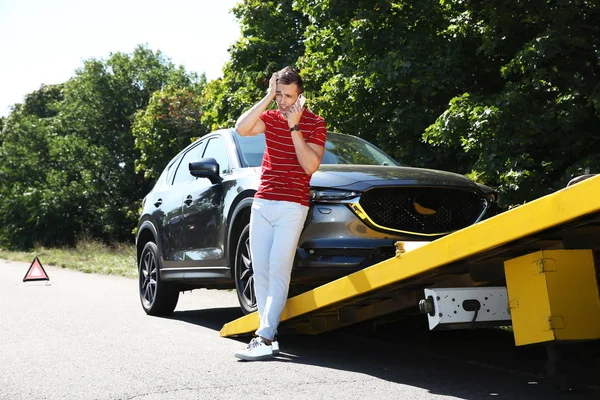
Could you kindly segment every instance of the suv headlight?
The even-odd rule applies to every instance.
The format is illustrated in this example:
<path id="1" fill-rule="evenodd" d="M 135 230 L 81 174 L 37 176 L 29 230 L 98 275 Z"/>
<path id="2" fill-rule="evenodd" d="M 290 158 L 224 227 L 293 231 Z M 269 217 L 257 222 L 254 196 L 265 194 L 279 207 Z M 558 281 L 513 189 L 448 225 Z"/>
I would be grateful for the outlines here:
<path id="1" fill-rule="evenodd" d="M 322 201 L 326 202 L 330 201 L 332 202 L 351 199 L 356 197 L 360 195 L 360 192 L 326 189 L 310 189 L 310 201 Z"/>

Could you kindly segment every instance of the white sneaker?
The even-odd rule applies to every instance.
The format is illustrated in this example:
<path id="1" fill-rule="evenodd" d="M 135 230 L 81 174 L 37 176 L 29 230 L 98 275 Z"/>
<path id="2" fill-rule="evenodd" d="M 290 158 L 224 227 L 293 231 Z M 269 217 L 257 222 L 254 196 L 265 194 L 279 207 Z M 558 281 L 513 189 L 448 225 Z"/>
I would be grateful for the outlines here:
<path id="1" fill-rule="evenodd" d="M 260 337 L 254 337 L 248 345 L 246 349 L 239 351 L 235 353 L 235 357 L 243 360 L 250 361 L 255 361 L 267 359 L 272 358 L 273 354 L 272 347 L 271 345 L 267 345 Z"/>
<path id="2" fill-rule="evenodd" d="M 272 349 L 273 356 L 279 354 L 279 346 L 278 341 L 272 341 L 271 345 Z"/>

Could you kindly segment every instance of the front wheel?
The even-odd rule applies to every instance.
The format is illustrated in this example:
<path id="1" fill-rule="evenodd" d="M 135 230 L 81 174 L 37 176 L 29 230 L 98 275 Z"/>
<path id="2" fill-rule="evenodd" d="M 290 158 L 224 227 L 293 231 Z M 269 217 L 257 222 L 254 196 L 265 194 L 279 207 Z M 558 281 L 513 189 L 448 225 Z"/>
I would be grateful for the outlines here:
<path id="1" fill-rule="evenodd" d="M 152 242 L 148 242 L 144 247 L 140 259 L 138 268 L 139 280 L 139 291 L 141 303 L 144 310 L 148 315 L 161 316 L 170 315 L 174 310 L 178 301 L 179 291 L 162 281 L 160 269 L 160 256 L 157 245 Z"/>
<path id="2" fill-rule="evenodd" d="M 240 305 L 244 314 L 248 314 L 257 310 L 256 297 L 254 287 L 254 278 L 251 255 L 250 248 L 249 225 L 246 225 L 239 238 L 238 243 L 236 248 L 234 270 L 235 276 L 236 291 Z"/>

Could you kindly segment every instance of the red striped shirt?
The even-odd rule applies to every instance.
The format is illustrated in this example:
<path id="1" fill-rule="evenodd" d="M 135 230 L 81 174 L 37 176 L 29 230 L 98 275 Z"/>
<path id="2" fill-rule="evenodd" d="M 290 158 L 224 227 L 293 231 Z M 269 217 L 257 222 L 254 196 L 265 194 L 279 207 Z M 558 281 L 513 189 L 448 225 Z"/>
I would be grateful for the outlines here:
<path id="1" fill-rule="evenodd" d="M 310 175 L 306 174 L 300 165 L 296 154 L 289 126 L 287 121 L 278 110 L 268 110 L 259 117 L 265 123 L 266 129 L 265 133 L 266 147 L 262 163 L 261 183 L 255 197 L 264 199 L 295 202 L 307 206 L 309 205 Z M 324 147 L 326 139 L 326 125 L 324 119 L 304 108 L 299 124 L 300 129 L 307 143 L 313 143 Z"/>

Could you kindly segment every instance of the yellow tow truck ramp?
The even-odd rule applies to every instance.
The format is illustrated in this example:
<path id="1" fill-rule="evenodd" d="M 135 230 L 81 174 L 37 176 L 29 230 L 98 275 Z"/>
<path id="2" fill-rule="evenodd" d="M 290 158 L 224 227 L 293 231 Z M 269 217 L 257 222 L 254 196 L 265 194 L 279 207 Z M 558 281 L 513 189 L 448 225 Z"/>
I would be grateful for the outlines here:
<path id="1" fill-rule="evenodd" d="M 397 256 L 289 299 L 283 311 L 279 331 L 292 330 L 299 333 L 316 334 L 399 311 L 419 311 L 427 315 L 430 329 L 458 328 L 484 324 L 512 325 L 516 345 L 554 341 L 600 339 L 600 298 L 598 294 L 598 270 L 596 266 L 600 248 L 600 175 L 576 184 L 407 252 L 398 242 Z M 219 333 L 224 337 L 251 334 L 258 328 L 258 315 L 254 313 L 225 324 Z"/>

